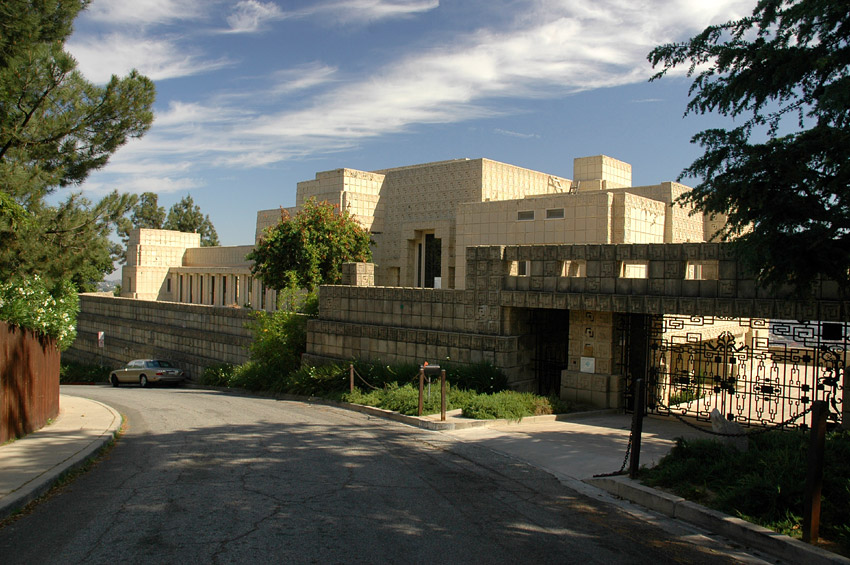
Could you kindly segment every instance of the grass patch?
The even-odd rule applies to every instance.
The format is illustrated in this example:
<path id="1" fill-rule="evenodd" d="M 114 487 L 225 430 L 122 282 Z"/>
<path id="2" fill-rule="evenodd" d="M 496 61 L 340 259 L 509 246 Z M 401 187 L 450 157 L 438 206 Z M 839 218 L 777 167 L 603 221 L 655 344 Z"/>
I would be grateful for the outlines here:
<path id="1" fill-rule="evenodd" d="M 694 440 L 679 439 L 673 450 L 652 469 L 643 469 L 639 477 L 646 485 L 663 487 L 682 497 L 794 537 L 801 536 L 803 501 L 807 470 L 809 433 L 774 431 L 750 437 L 748 452 L 739 452 L 718 442 L 706 439 Z M 820 533 L 826 539 L 837 543 L 845 554 L 850 553 L 850 448 L 850 432 L 831 432 L 827 437 L 821 512 Z"/>

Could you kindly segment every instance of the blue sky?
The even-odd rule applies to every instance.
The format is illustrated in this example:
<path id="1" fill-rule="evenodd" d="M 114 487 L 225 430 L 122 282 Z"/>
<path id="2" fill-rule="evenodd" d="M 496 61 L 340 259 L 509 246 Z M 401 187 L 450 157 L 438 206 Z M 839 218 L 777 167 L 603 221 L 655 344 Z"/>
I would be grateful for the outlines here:
<path id="1" fill-rule="evenodd" d="M 146 136 L 123 147 L 104 169 L 93 174 L 81 189 L 94 199 L 113 189 L 126 192 L 155 191 L 166 208 L 188 193 L 212 220 L 224 245 L 252 243 L 256 210 L 294 205 L 296 182 L 313 178 L 316 172 L 344 167 L 369 170 L 447 159 L 485 157 L 570 178 L 574 157 L 604 154 L 632 163 L 635 185 L 673 180 L 700 152 L 688 139 L 700 129 L 720 123 L 716 117 L 683 116 L 690 82 L 682 74 L 648 84 L 652 72 L 645 55 L 656 45 L 688 38 L 708 25 L 750 14 L 755 0 L 327 0 L 305 1 L 217 0 L 95 0 L 78 18 L 67 46 L 87 78 L 100 83 L 135 68 L 156 82 L 155 122 Z"/>

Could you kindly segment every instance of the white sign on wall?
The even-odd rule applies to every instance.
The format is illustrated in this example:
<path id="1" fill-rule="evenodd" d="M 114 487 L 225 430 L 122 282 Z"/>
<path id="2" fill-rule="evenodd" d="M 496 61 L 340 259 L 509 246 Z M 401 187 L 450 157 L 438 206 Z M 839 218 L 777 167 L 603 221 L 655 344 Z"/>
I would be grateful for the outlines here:
<path id="1" fill-rule="evenodd" d="M 586 373 L 595 373 L 595 357 L 580 357 L 580 371 Z"/>

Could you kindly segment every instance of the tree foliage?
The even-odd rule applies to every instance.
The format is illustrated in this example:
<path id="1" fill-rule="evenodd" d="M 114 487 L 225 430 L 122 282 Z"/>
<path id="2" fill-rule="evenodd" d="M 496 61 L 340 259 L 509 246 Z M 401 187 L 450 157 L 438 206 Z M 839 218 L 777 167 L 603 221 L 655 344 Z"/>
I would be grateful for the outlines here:
<path id="1" fill-rule="evenodd" d="M 201 246 L 215 246 L 219 245 L 217 233 L 208 215 L 204 215 L 201 211 L 199 206 L 195 205 L 190 194 L 182 199 L 171 207 L 162 228 L 165 229 L 201 234 Z"/>
<path id="2" fill-rule="evenodd" d="M 150 192 L 144 192 L 139 196 L 136 204 L 132 207 L 129 218 L 124 217 L 119 220 L 117 228 L 117 233 L 122 240 L 124 247 L 126 247 L 129 237 L 130 230 L 136 228 L 142 228 L 161 229 L 165 220 L 165 209 L 158 205 L 158 194 Z"/>
<path id="3" fill-rule="evenodd" d="M 369 232 L 346 212 L 327 202 L 317 202 L 312 199 L 305 203 L 301 210 L 293 217 L 286 210 L 281 209 L 281 221 L 274 227 L 267 229 L 248 259 L 253 261 L 252 272 L 261 278 L 265 285 L 275 289 L 298 288 L 313 290 L 321 284 L 340 283 L 342 263 L 369 261 L 371 257 Z"/>
<path id="4" fill-rule="evenodd" d="M 727 213 L 729 222 L 719 235 L 724 239 L 733 239 L 740 257 L 752 267 L 763 282 L 775 286 L 789 284 L 806 295 L 819 275 L 834 280 L 847 289 L 850 264 L 850 43 L 850 10 L 844 0 L 760 0 L 751 16 L 711 27 L 684 43 L 662 45 L 653 50 L 648 57 L 653 66 L 662 66 L 653 81 L 674 68 L 687 65 L 688 76 L 693 78 L 686 114 L 716 112 L 739 120 L 739 126 L 729 129 L 709 129 L 696 134 L 691 141 L 704 147 L 704 153 L 681 174 L 703 179 L 682 201 L 708 213 Z"/>
<path id="5" fill-rule="evenodd" d="M 155 94 L 153 82 L 133 71 L 125 78 L 112 77 L 103 87 L 90 83 L 76 69 L 76 62 L 64 49 L 64 42 L 71 33 L 73 18 L 90 3 L 86 0 L 4 0 L 0 5 L 0 194 L 0 271 L 3 277 L 41 273 L 51 284 L 61 277 L 69 277 L 85 291 L 112 269 L 112 261 L 121 251 L 106 238 L 114 225 L 134 204 L 136 198 L 113 193 L 94 205 L 75 193 L 55 205 L 48 204 L 45 198 L 60 188 L 78 185 L 93 171 L 105 165 L 109 157 L 130 138 L 142 136 L 154 119 L 151 109 Z"/>

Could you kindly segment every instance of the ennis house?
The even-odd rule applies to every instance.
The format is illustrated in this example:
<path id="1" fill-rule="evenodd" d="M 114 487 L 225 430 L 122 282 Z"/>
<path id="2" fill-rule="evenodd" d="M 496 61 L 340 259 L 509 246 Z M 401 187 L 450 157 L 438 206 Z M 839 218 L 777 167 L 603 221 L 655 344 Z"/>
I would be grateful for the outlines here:
<path id="1" fill-rule="evenodd" d="M 602 155 L 575 159 L 572 180 L 487 159 L 443 161 L 367 172 L 348 168 L 317 173 L 315 179 L 298 183 L 294 213 L 310 198 L 329 201 L 349 211 L 373 236 L 374 285 L 388 287 L 463 289 L 466 284 L 466 249 L 475 246 L 550 244 L 632 244 L 705 242 L 717 230 L 717 222 L 672 203 L 690 188 L 674 182 L 632 187 L 630 164 Z M 131 233 L 122 280 L 122 297 L 218 306 L 245 306 L 272 311 L 277 295 L 250 276 L 250 263 L 244 259 L 253 246 L 199 247 L 199 235 L 162 230 L 138 229 Z M 255 239 L 280 220 L 280 209 L 258 211 Z M 580 260 L 563 262 L 564 276 L 583 276 L 584 263 Z M 530 262 L 515 261 L 511 268 L 517 276 L 530 275 Z M 628 276 L 641 277 L 644 263 L 622 264 Z"/>

